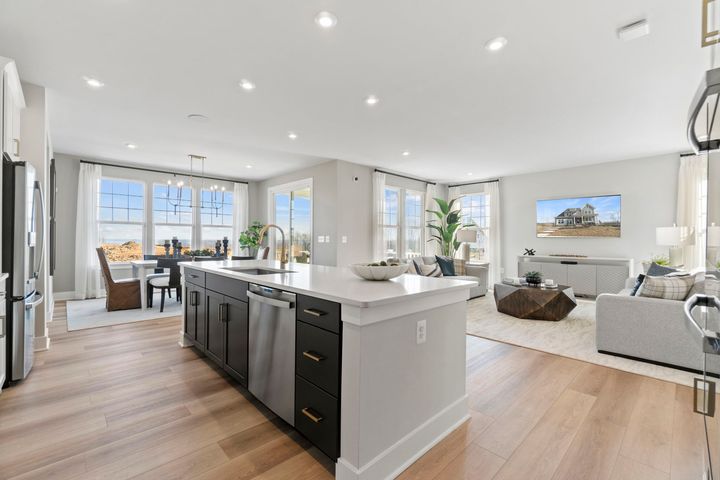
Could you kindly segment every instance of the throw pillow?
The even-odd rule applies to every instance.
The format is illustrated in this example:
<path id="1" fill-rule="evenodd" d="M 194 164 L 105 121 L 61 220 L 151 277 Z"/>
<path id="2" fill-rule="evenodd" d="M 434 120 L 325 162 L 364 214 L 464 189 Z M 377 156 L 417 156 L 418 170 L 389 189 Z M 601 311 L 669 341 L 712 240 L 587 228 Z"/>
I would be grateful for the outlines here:
<path id="1" fill-rule="evenodd" d="M 419 265 L 420 271 L 419 269 L 419 274 L 424 276 L 431 277 L 442 277 L 443 274 L 438 264 L 434 264 L 430 265 Z"/>
<path id="2" fill-rule="evenodd" d="M 630 294 L 630 296 L 636 296 L 640 287 L 642 284 L 646 276 L 643 274 L 639 274 L 637 278 L 634 286 Z"/>
<path id="3" fill-rule="evenodd" d="M 439 266 L 443 276 L 456 276 L 454 261 L 451 257 L 445 256 L 436 256 L 437 263 Z"/>
<path id="4" fill-rule="evenodd" d="M 662 299 L 684 301 L 695 282 L 695 276 L 669 277 L 657 277 L 647 276 L 642 284 L 642 288 L 638 291 L 637 296 L 652 298 L 658 298 Z"/>
<path id="5" fill-rule="evenodd" d="M 659 277 L 672 273 L 679 271 L 676 269 L 659 265 L 653 262 L 645 274 L 646 276 Z"/>
<path id="6" fill-rule="evenodd" d="M 412 259 L 412 264 L 416 274 L 421 275 L 423 275 L 421 266 L 424 266 L 424 261 L 419 257 L 417 258 Z"/>

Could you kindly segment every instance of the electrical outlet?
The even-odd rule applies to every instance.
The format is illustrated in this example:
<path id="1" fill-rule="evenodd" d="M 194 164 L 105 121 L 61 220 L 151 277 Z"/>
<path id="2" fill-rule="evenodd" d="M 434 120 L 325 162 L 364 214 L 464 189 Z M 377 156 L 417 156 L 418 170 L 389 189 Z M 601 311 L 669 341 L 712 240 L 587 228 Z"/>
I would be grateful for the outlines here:
<path id="1" fill-rule="evenodd" d="M 420 320 L 417 322 L 416 333 L 416 342 L 418 345 L 426 342 L 427 332 L 427 324 L 426 320 Z"/>

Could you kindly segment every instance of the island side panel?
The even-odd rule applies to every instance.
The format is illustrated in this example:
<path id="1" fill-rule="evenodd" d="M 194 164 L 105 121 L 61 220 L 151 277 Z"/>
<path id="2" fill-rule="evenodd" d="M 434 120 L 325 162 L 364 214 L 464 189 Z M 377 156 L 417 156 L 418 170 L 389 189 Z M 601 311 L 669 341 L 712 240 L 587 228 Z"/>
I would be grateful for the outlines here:
<path id="1" fill-rule="evenodd" d="M 337 478 L 341 480 L 387 478 L 398 474 L 468 418 L 465 376 L 466 366 L 466 302 L 455 295 L 437 295 L 437 307 L 404 315 L 413 308 L 406 301 L 386 307 L 359 309 L 343 306 L 343 318 L 363 317 L 369 321 L 374 314 L 387 317 L 389 307 L 395 309 L 399 316 L 378 322 L 343 323 L 342 401 L 341 412 L 341 455 L 337 467 Z M 427 322 L 426 343 L 417 344 L 417 323 L 420 319 Z"/>

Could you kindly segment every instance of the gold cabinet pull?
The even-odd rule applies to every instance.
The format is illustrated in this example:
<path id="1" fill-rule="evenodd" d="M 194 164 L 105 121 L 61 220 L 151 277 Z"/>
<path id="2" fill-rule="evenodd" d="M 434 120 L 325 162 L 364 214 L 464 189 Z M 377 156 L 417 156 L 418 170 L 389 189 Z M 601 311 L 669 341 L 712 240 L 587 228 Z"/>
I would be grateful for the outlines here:
<path id="1" fill-rule="evenodd" d="M 305 351 L 301 354 L 303 354 L 303 356 L 311 360 L 316 362 L 320 362 L 324 360 L 326 358 L 323 356 L 318 354 L 311 351 Z"/>
<path id="2" fill-rule="evenodd" d="M 302 310 L 304 313 L 312 316 L 319 317 L 326 315 L 326 312 L 311 308 L 310 308 Z"/>
<path id="3" fill-rule="evenodd" d="M 323 417 L 318 414 L 315 413 L 308 407 L 301 409 L 302 414 L 306 416 L 308 418 L 315 423 L 320 423 L 323 419 Z"/>

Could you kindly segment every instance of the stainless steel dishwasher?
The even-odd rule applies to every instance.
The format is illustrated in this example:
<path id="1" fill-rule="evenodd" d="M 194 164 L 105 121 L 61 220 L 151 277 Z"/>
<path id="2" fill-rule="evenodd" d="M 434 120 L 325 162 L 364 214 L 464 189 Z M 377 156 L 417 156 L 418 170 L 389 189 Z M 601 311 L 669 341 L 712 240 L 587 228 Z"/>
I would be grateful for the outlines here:
<path id="1" fill-rule="evenodd" d="M 249 307 L 248 388 L 251 393 L 286 422 L 294 426 L 295 370 L 295 344 L 296 320 L 295 315 L 296 295 L 291 293 L 251 283 L 248 289 Z"/>

